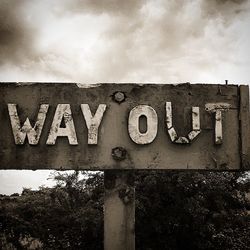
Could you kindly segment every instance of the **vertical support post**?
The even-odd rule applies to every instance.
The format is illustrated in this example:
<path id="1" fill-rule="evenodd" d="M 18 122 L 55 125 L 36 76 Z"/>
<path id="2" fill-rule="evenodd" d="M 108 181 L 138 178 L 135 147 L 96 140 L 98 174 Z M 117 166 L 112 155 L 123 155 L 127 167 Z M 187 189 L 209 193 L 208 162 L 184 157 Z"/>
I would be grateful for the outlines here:
<path id="1" fill-rule="evenodd" d="M 135 232 L 134 228 L 135 220 L 135 200 L 134 179 L 134 175 L 133 171 L 129 170 L 106 170 L 104 173 L 105 197 L 104 198 L 104 250 L 135 250 Z"/>
<path id="2" fill-rule="evenodd" d="M 240 124 L 240 128 L 241 146 L 240 144 L 241 150 L 241 169 L 245 170 L 250 169 L 250 154 L 249 149 L 250 151 L 249 144 L 249 131 L 249 103 L 249 87 L 245 85 L 240 85 L 239 90 L 240 88 L 240 111 L 239 116 Z"/>

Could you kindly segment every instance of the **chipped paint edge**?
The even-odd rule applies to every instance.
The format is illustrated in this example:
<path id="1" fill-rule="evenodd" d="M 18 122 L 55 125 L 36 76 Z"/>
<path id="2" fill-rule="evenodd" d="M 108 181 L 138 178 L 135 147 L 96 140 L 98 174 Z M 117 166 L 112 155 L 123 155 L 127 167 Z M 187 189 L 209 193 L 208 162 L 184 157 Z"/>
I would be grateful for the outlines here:
<path id="1" fill-rule="evenodd" d="M 79 83 L 75 83 L 75 85 L 79 88 L 85 88 L 83 89 L 90 88 L 94 88 L 99 87 L 103 84 L 97 83 L 93 84 Z"/>

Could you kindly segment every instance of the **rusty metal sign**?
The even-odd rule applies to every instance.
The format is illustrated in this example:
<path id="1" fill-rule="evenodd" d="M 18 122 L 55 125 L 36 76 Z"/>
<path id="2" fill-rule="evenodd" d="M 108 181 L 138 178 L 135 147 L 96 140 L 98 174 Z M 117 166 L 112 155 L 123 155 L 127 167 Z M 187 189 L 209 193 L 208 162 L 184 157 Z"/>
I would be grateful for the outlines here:
<path id="1" fill-rule="evenodd" d="M 163 84 L 100 84 L 92 85 L 61 83 L 0 83 L 0 169 L 84 169 L 88 170 L 125 169 L 196 169 L 231 170 L 248 168 L 248 135 L 249 111 L 248 86 L 197 84 L 181 84 L 177 85 Z"/>

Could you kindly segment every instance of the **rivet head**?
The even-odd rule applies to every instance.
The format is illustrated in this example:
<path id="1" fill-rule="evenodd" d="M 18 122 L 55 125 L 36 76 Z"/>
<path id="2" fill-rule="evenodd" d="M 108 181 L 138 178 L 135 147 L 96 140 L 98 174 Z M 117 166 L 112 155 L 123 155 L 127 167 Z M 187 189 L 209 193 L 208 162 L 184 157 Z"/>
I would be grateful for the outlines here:
<path id="1" fill-rule="evenodd" d="M 126 97 L 124 93 L 120 91 L 116 92 L 113 94 L 113 96 L 114 101 L 118 102 L 116 103 L 120 103 L 124 102 Z"/>
<path id="2" fill-rule="evenodd" d="M 114 160 L 121 161 L 125 159 L 127 155 L 127 153 L 126 149 L 125 149 L 122 147 L 115 147 L 117 148 L 113 148 L 112 151 L 112 156 Z"/>

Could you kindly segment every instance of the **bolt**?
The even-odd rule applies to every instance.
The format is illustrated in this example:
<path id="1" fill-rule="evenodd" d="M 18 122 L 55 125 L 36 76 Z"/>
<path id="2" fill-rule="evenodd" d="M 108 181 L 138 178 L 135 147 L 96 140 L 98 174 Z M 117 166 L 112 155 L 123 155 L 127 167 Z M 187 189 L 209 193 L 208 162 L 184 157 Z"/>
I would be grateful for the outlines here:
<path id="1" fill-rule="evenodd" d="M 114 102 L 115 100 L 117 103 L 121 103 L 124 102 L 126 97 L 124 93 L 119 91 L 117 93 L 116 91 L 113 95 Z"/>
<path id="2" fill-rule="evenodd" d="M 114 160 L 121 161 L 125 159 L 127 154 L 127 153 L 126 149 L 125 149 L 121 147 L 115 147 L 117 148 L 113 148 L 112 151 L 112 156 Z"/>
<path id="3" fill-rule="evenodd" d="M 123 186 L 125 187 L 121 187 L 119 191 L 119 198 L 123 201 L 125 205 L 130 203 L 133 199 L 134 195 L 134 191 L 133 188 L 132 188 L 128 186 Z"/>

